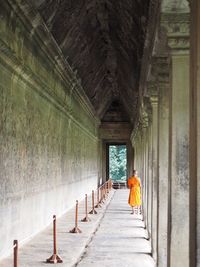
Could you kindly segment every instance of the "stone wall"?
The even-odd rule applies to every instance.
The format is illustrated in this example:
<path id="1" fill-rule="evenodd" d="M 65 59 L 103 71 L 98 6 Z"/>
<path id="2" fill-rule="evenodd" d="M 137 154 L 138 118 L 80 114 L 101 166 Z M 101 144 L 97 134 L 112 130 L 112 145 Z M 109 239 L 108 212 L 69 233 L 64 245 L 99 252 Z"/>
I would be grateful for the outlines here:
<path id="1" fill-rule="evenodd" d="M 63 56 L 51 35 L 48 31 L 39 15 L 23 1 L 8 0 L 0 3 L 0 122 L 0 215 L 1 219 L 0 228 L 0 239 L 5 241 L 0 244 L 0 258 L 8 254 L 11 248 L 13 239 L 23 240 L 33 235 L 50 223 L 53 214 L 61 215 L 74 204 L 75 200 L 83 198 L 84 194 L 97 187 L 99 159 L 98 155 L 99 143 L 97 135 L 98 121 L 94 115 L 94 112 L 78 80 Z"/>

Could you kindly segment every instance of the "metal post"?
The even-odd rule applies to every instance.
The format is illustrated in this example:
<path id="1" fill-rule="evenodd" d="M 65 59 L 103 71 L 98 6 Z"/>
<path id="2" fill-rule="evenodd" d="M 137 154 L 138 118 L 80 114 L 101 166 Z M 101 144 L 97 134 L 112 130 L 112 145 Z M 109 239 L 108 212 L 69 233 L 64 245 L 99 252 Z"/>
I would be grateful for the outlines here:
<path id="1" fill-rule="evenodd" d="M 53 215 L 53 255 L 45 261 L 48 263 L 54 263 L 52 264 L 61 263 L 63 262 L 60 256 L 58 255 L 57 254 L 57 249 L 56 234 L 56 215 Z"/>
<path id="2" fill-rule="evenodd" d="M 100 206 L 99 193 L 99 188 L 97 188 L 97 203 L 95 207 L 95 208 L 99 208 Z"/>
<path id="3" fill-rule="evenodd" d="M 13 260 L 15 261 L 13 263 L 15 264 L 12 266 L 17 267 L 18 267 L 18 240 L 14 240 L 13 243 L 14 247 L 13 245 L 14 259 Z"/>
<path id="4" fill-rule="evenodd" d="M 82 233 L 82 232 L 78 227 L 78 200 L 76 200 L 76 204 L 75 215 L 75 226 L 71 231 L 70 229 L 70 233 Z"/>
<path id="5" fill-rule="evenodd" d="M 85 218 L 80 221 L 85 222 L 91 221 L 90 220 L 88 216 L 88 203 L 87 194 L 85 194 Z"/>
<path id="6" fill-rule="evenodd" d="M 91 214 L 97 214 L 97 211 L 95 210 L 94 203 L 94 190 L 92 190 L 92 210 L 88 213 Z"/>

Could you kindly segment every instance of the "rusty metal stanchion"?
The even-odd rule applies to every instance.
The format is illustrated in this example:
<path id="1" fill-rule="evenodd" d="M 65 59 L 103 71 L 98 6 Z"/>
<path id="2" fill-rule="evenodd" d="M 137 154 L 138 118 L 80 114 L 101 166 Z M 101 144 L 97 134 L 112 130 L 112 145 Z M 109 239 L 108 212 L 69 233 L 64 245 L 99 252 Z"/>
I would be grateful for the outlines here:
<path id="1" fill-rule="evenodd" d="M 110 179 L 109 185 L 109 189 L 112 190 L 112 180 Z"/>
<path id="2" fill-rule="evenodd" d="M 13 265 L 14 267 L 18 267 L 18 240 L 14 240 L 13 243 L 13 257 L 14 255 L 13 260 Z"/>
<path id="3" fill-rule="evenodd" d="M 108 183 L 106 181 L 105 186 L 105 190 L 106 198 L 108 195 L 108 186 L 107 188 Z"/>
<path id="4" fill-rule="evenodd" d="M 56 215 L 53 215 L 53 255 L 45 261 L 48 263 L 54 263 L 52 264 L 58 263 L 62 263 L 63 261 L 59 255 L 57 253 L 57 249 L 56 234 Z"/>
<path id="5" fill-rule="evenodd" d="M 107 181 L 106 186 L 106 190 L 108 196 L 109 193 L 109 181 Z"/>
<path id="6" fill-rule="evenodd" d="M 87 194 L 85 194 L 85 218 L 84 218 L 80 221 L 85 222 L 86 222 L 90 221 L 90 218 L 88 216 L 88 205 Z"/>
<path id="7" fill-rule="evenodd" d="M 103 184 L 102 187 L 102 201 L 104 204 L 106 199 L 105 194 L 105 184 Z"/>
<path id="8" fill-rule="evenodd" d="M 75 217 L 75 226 L 71 231 L 70 229 L 70 233 L 82 233 L 82 232 L 78 227 L 78 200 L 76 200 L 76 204 Z"/>
<path id="9" fill-rule="evenodd" d="M 102 204 L 103 204 L 103 193 L 102 186 L 100 186 L 99 190 L 100 188 L 100 199 L 99 203 Z"/>
<path id="10" fill-rule="evenodd" d="M 97 188 L 97 203 L 95 207 L 96 208 L 97 208 L 101 207 L 99 197 L 99 188 Z"/>
<path id="11" fill-rule="evenodd" d="M 92 210 L 88 213 L 91 214 L 97 214 L 97 211 L 95 210 L 94 203 L 94 190 L 92 190 Z"/>
<path id="12" fill-rule="evenodd" d="M 107 186 L 108 190 L 108 194 L 110 191 L 110 180 L 109 178 Z"/>
<path id="13" fill-rule="evenodd" d="M 106 200 L 106 184 L 104 184 L 103 187 L 103 199 Z"/>

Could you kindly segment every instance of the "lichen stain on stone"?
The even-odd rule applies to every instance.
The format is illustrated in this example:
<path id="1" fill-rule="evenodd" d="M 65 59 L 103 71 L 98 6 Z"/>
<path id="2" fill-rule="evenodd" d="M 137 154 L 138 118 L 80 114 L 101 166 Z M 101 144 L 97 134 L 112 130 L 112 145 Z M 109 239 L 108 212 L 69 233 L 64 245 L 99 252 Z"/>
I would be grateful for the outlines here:
<path id="1" fill-rule="evenodd" d="M 178 187 L 179 185 L 182 189 L 182 190 L 186 191 L 188 190 L 189 182 L 189 175 L 188 171 L 189 159 L 189 149 L 188 138 L 186 135 L 181 138 L 183 139 L 179 139 L 177 140 L 176 149 L 176 166 L 177 179 L 176 181 Z"/>

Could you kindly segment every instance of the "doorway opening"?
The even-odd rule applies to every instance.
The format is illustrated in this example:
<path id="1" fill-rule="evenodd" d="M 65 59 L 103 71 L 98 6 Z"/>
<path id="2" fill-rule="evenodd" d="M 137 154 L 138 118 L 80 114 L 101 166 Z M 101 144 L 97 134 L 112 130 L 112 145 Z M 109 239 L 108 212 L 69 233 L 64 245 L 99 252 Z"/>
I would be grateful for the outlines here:
<path id="1" fill-rule="evenodd" d="M 108 159 L 109 157 L 108 164 L 109 162 L 108 167 L 109 178 L 111 178 L 113 182 L 125 182 L 127 179 L 127 146 L 123 144 L 117 145 L 110 144 L 108 147 Z"/>

